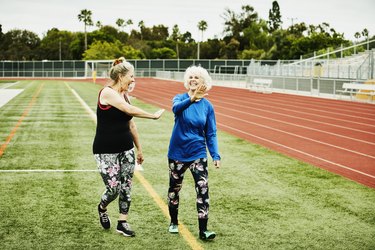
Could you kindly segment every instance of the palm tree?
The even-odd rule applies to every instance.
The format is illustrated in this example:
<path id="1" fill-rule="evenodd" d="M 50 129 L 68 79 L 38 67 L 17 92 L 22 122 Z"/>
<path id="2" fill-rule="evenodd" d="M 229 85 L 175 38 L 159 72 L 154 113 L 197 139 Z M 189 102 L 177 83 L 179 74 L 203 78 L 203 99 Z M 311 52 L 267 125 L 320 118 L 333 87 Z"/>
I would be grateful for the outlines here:
<path id="1" fill-rule="evenodd" d="M 178 25 L 177 24 L 173 26 L 172 33 L 171 37 L 174 42 L 175 40 L 176 45 L 176 49 L 177 59 L 179 59 L 179 41 L 181 40 L 182 36 L 179 29 Z"/>
<path id="2" fill-rule="evenodd" d="M 86 27 L 89 26 L 93 26 L 93 22 L 91 18 L 92 12 L 90 10 L 84 9 L 85 10 L 81 10 L 80 14 L 78 16 L 79 21 L 83 21 L 84 22 L 84 26 L 85 44 L 85 52 L 87 49 L 87 36 Z"/>
<path id="3" fill-rule="evenodd" d="M 208 25 L 206 21 L 204 20 L 200 20 L 202 21 L 198 22 L 198 28 L 201 32 L 201 41 L 203 41 L 203 33 L 206 29 L 207 30 Z M 198 41 L 197 59 L 201 58 L 200 57 L 200 42 Z"/>
<path id="4" fill-rule="evenodd" d="M 126 22 L 124 19 L 118 18 L 116 22 L 116 24 L 118 27 L 123 29 L 122 31 L 124 31 L 124 29 L 126 26 L 129 26 L 133 24 L 133 21 L 130 19 L 129 18 Z"/>
<path id="5" fill-rule="evenodd" d="M 369 50 L 369 41 L 368 43 L 369 39 L 369 32 L 366 27 L 365 29 L 363 29 L 362 33 L 361 33 L 363 37 L 366 37 L 367 39 L 367 50 Z"/>
<path id="6" fill-rule="evenodd" d="M 103 24 L 99 21 L 96 22 L 96 27 L 100 29 L 103 27 Z"/>
<path id="7" fill-rule="evenodd" d="M 116 20 L 116 24 L 120 29 L 125 27 L 126 26 L 125 21 L 124 19 L 119 18 Z"/>

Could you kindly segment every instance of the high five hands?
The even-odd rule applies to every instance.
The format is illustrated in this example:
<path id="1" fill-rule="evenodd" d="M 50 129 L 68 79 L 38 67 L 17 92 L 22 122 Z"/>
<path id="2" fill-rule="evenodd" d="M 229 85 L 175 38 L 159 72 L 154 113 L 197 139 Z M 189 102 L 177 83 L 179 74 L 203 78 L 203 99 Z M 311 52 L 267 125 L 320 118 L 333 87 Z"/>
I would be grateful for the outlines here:
<path id="1" fill-rule="evenodd" d="M 158 110 L 158 111 L 154 113 L 154 118 L 152 118 L 156 120 L 159 119 L 165 110 L 166 109 L 162 109 Z"/>
<path id="2" fill-rule="evenodd" d="M 206 85 L 202 84 L 200 84 L 193 93 L 192 97 L 191 95 L 191 100 L 192 102 L 196 102 L 201 101 L 199 100 L 205 97 L 208 96 L 208 93 L 206 93 L 207 88 Z"/>

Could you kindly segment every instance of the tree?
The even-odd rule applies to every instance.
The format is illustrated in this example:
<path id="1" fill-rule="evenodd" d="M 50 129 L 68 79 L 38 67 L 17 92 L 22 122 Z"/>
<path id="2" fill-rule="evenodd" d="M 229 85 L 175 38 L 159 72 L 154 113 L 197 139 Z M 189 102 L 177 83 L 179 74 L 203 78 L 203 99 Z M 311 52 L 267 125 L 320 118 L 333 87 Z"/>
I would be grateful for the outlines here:
<path id="1" fill-rule="evenodd" d="M 100 29 L 101 28 L 103 27 L 103 24 L 99 21 L 96 22 L 96 27 Z"/>
<path id="2" fill-rule="evenodd" d="M 116 25 L 121 29 L 125 27 L 126 26 L 125 21 L 125 20 L 120 18 L 116 20 Z"/>
<path id="3" fill-rule="evenodd" d="M 116 23 L 118 27 L 123 29 L 127 26 L 129 26 L 133 24 L 133 21 L 130 19 L 129 18 L 126 22 L 124 19 L 118 18 L 120 19 L 117 19 Z"/>
<path id="4" fill-rule="evenodd" d="M 51 28 L 53 29 L 48 30 L 46 34 L 41 41 L 39 52 L 39 59 L 58 60 L 62 59 L 63 60 L 72 60 L 73 56 L 71 52 L 70 45 L 73 41 L 74 37 L 73 33 L 69 31 L 61 31 L 56 28 Z"/>
<path id="5" fill-rule="evenodd" d="M 9 31 L 2 36 L 0 47 L 1 47 L 0 54 L 0 60 L 34 60 L 38 59 L 38 51 L 40 44 L 40 39 L 37 34 L 30 31 L 24 30 L 15 29 Z"/>
<path id="6" fill-rule="evenodd" d="M 208 26 L 206 21 L 205 20 L 201 20 L 198 24 L 198 28 L 201 32 L 201 42 L 203 42 L 203 34 L 206 29 L 207 31 L 207 28 Z M 200 41 L 198 41 L 197 57 L 198 60 L 200 57 Z"/>
<path id="7" fill-rule="evenodd" d="M 237 59 L 238 55 L 238 51 L 240 43 L 235 39 L 233 37 L 230 42 L 222 49 L 221 53 L 223 54 L 223 58 L 226 59 Z"/>
<path id="8" fill-rule="evenodd" d="M 253 7 L 249 5 L 245 5 L 241 7 L 242 12 L 238 14 L 231 10 L 227 8 L 222 16 L 224 19 L 224 36 L 225 34 L 224 40 L 229 44 L 232 38 L 238 41 L 240 46 L 239 49 L 242 50 L 248 45 L 248 38 L 244 38 L 244 30 L 252 26 L 257 25 L 258 20 L 258 16 L 257 12 L 255 12 Z M 266 27 L 262 32 L 268 33 Z"/>
<path id="9" fill-rule="evenodd" d="M 360 32 L 356 32 L 354 35 L 354 36 L 357 40 L 357 43 L 360 37 L 361 37 L 361 33 Z"/>
<path id="10" fill-rule="evenodd" d="M 364 30 L 363 28 L 362 35 L 364 37 L 368 37 L 369 32 L 368 31 L 366 28 Z"/>
<path id="11" fill-rule="evenodd" d="M 278 1 L 273 1 L 272 5 L 272 9 L 269 10 L 269 19 L 268 24 L 270 32 L 272 32 L 280 28 L 282 23 L 281 18 L 280 8 L 278 3 L 276 2 Z"/>
<path id="12" fill-rule="evenodd" d="M 102 60 L 104 59 L 111 60 L 118 57 L 123 56 L 128 59 L 140 59 L 144 58 L 144 54 L 138 50 L 129 45 L 125 46 L 119 41 L 118 40 L 113 43 L 104 41 L 104 42 L 100 41 L 96 41 L 90 45 L 89 49 L 88 50 L 84 52 L 84 59 L 87 60 Z"/>
<path id="13" fill-rule="evenodd" d="M 176 58 L 176 52 L 169 48 L 164 47 L 162 48 L 156 48 L 151 50 L 151 58 L 154 59 L 169 59 Z"/>
<path id="14" fill-rule="evenodd" d="M 180 57 L 179 52 L 179 44 L 182 37 L 182 36 L 179 29 L 178 25 L 176 25 L 178 24 L 174 25 L 172 31 L 171 38 L 176 44 L 176 51 L 177 59 L 181 58 Z"/>
<path id="15" fill-rule="evenodd" d="M 145 27 L 144 21 L 142 19 L 140 22 L 139 20 L 138 27 L 140 28 L 141 40 L 143 40 L 143 35 L 142 31 Z"/>
<path id="16" fill-rule="evenodd" d="M 91 18 L 92 14 L 91 10 L 83 9 L 78 16 L 79 21 L 84 23 L 84 27 L 85 43 L 85 50 L 87 50 L 87 26 L 93 26 L 93 22 Z"/>

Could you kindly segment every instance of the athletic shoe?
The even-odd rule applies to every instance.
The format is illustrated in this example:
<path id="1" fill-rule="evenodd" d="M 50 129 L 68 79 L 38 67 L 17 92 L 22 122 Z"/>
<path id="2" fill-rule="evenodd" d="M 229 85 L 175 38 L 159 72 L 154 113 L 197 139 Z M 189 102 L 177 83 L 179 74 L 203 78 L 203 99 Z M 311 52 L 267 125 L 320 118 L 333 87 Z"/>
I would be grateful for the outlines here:
<path id="1" fill-rule="evenodd" d="M 215 238 L 216 237 L 216 233 L 211 231 L 203 231 L 205 232 L 200 232 L 199 235 L 200 239 L 205 240 L 211 240 Z"/>
<path id="2" fill-rule="evenodd" d="M 105 229 L 109 229 L 110 227 L 110 220 L 108 215 L 107 210 L 105 210 L 101 209 L 100 204 L 98 206 L 98 210 L 100 222 L 103 228 Z"/>
<path id="3" fill-rule="evenodd" d="M 135 232 L 131 230 L 130 225 L 125 221 L 118 221 L 117 229 L 116 230 L 117 232 L 122 234 L 127 237 L 133 237 L 135 236 Z"/>
<path id="4" fill-rule="evenodd" d="M 178 225 L 171 223 L 169 227 L 169 233 L 176 234 L 179 232 L 178 229 Z"/>

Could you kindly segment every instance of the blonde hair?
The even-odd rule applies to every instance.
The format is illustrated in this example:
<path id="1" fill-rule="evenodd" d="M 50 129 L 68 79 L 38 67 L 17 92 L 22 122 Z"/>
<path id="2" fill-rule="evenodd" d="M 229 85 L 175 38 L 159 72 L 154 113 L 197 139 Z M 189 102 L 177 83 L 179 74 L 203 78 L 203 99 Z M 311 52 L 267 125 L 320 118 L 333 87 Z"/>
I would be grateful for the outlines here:
<path id="1" fill-rule="evenodd" d="M 121 57 L 117 59 L 112 63 L 112 66 L 109 72 L 110 78 L 116 82 L 117 82 L 120 76 L 125 75 L 131 70 L 135 71 L 134 70 L 134 66 L 130 63 L 126 61 L 124 57 Z"/>
<path id="2" fill-rule="evenodd" d="M 195 66 L 193 65 L 186 69 L 184 76 L 184 85 L 186 89 L 189 89 L 189 78 L 194 75 L 195 75 L 202 79 L 204 84 L 206 85 L 207 90 L 211 89 L 212 85 L 212 79 L 207 70 L 204 68 L 200 66 Z"/>

